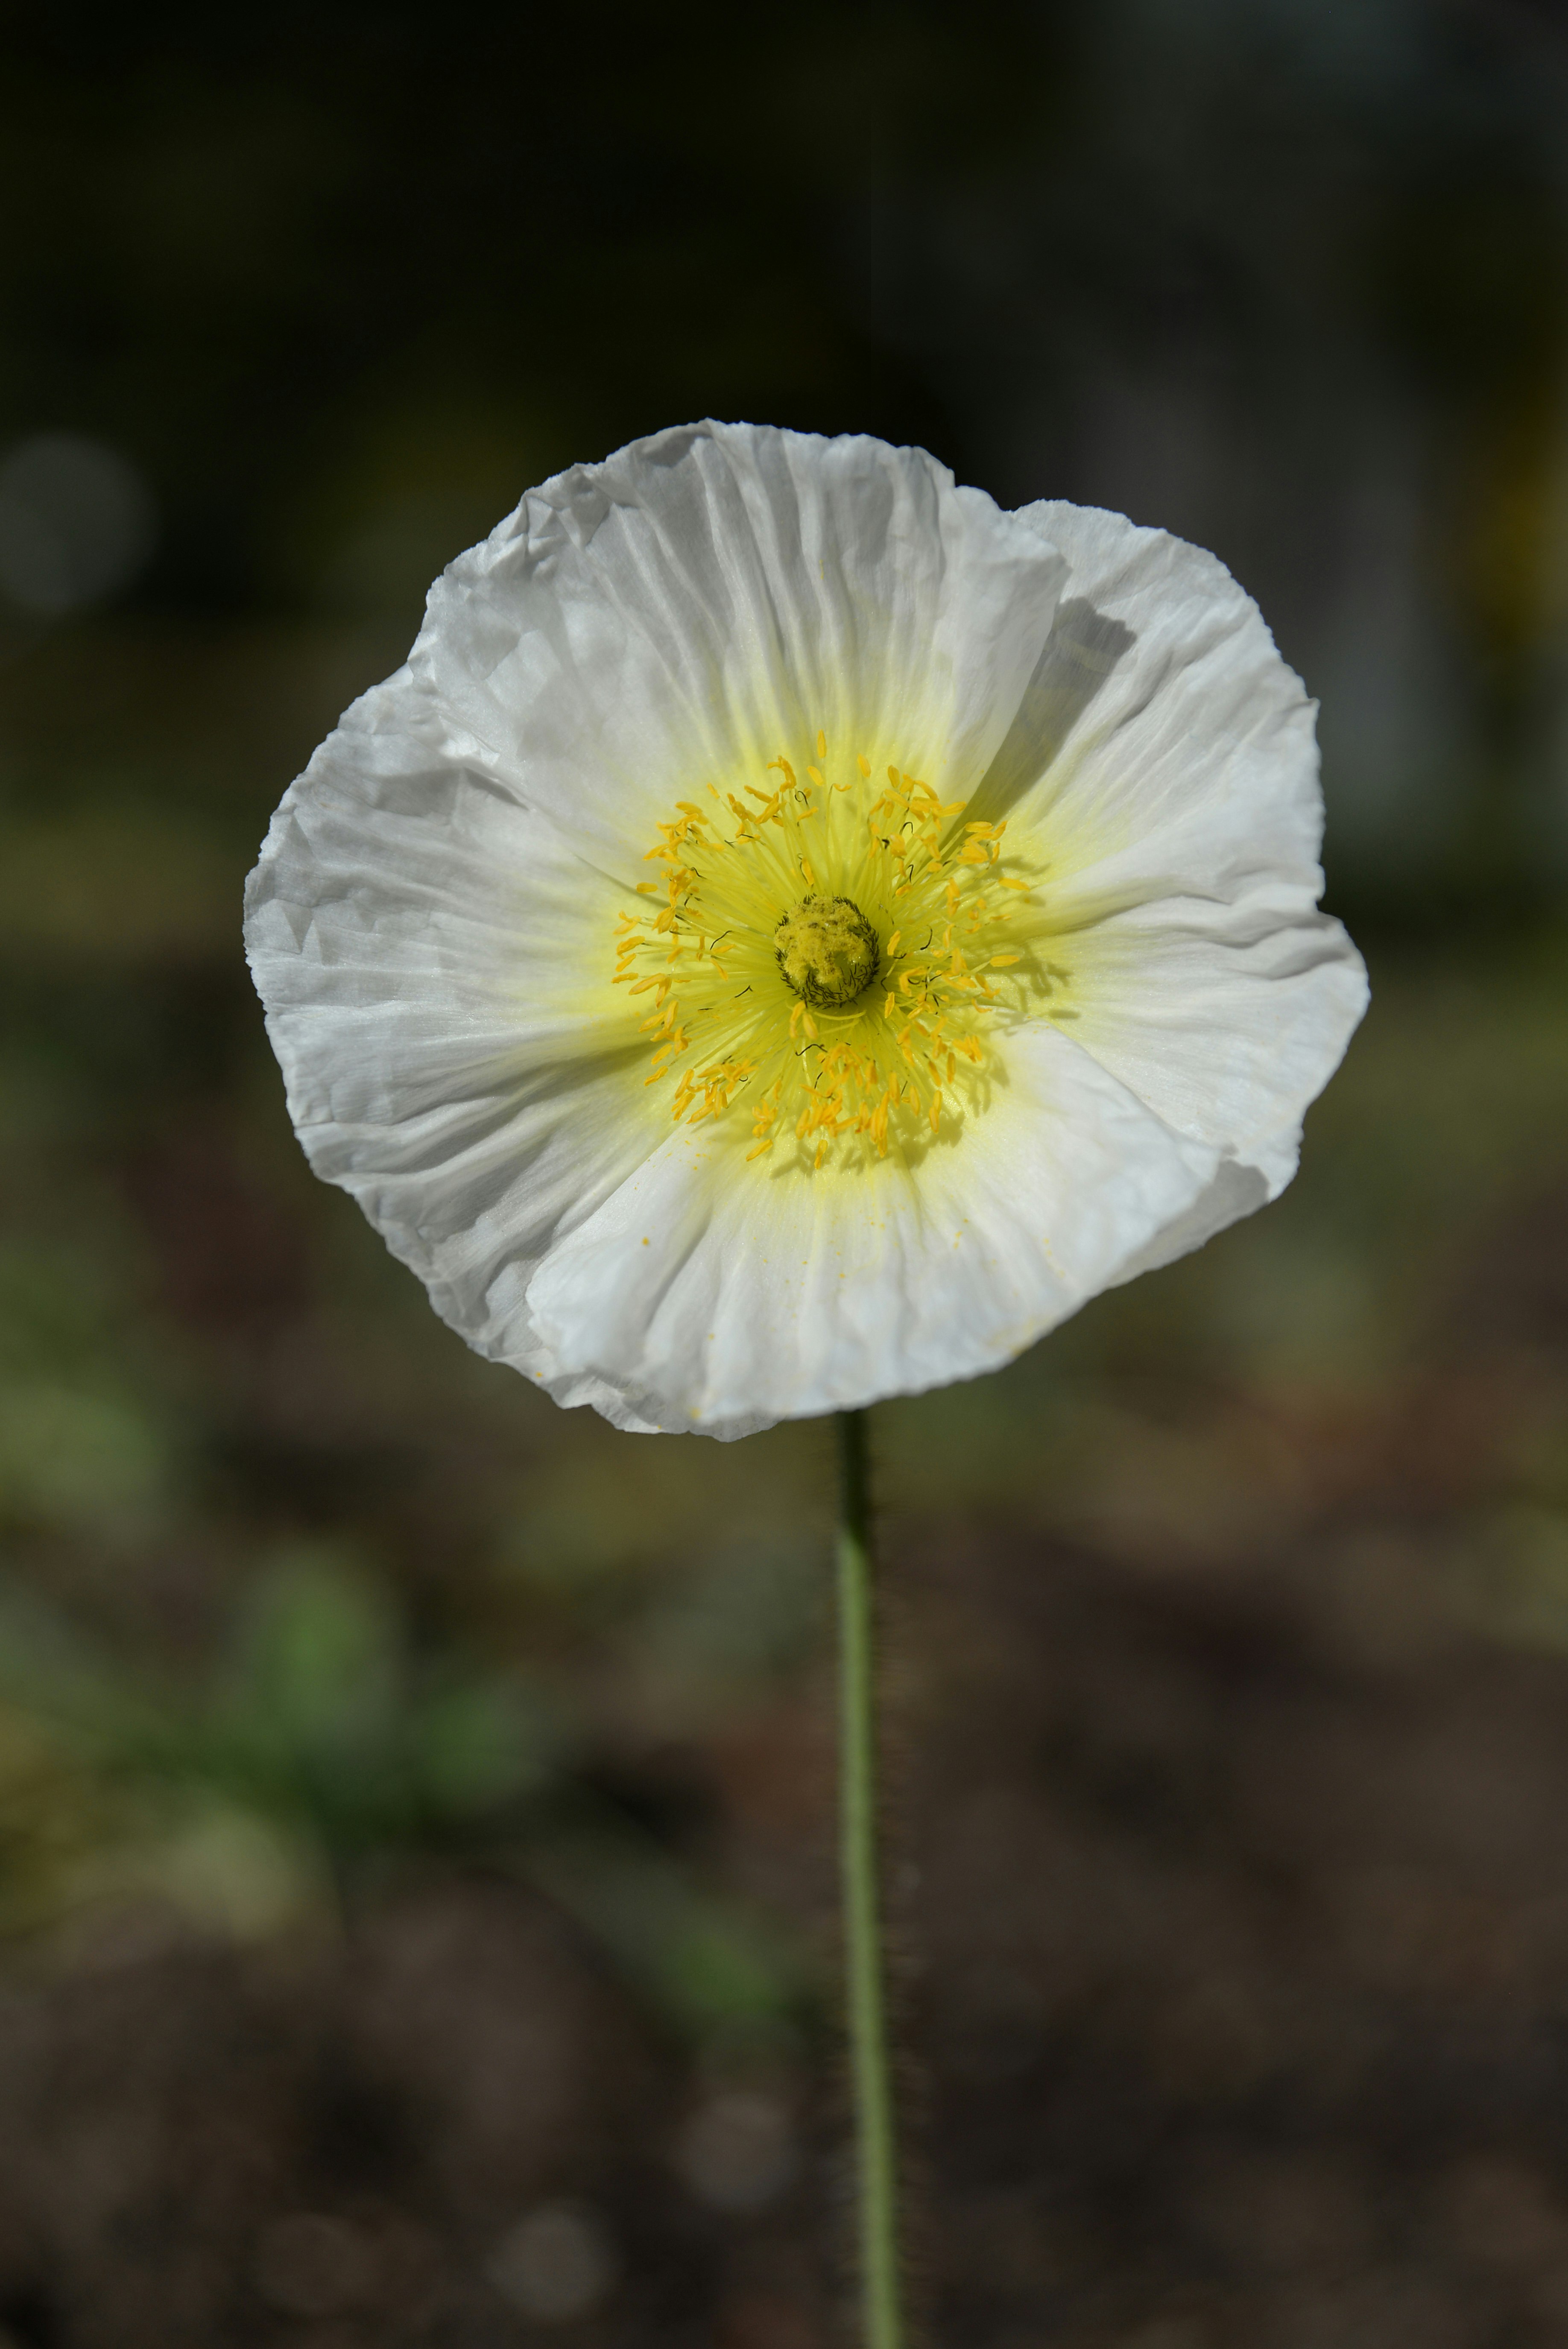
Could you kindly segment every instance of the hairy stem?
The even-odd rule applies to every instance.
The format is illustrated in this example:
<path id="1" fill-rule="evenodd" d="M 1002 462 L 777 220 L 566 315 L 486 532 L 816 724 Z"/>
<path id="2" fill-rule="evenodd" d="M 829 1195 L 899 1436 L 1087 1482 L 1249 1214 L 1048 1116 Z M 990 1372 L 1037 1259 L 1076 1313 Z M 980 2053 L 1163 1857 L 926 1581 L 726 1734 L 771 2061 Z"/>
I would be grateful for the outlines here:
<path id="1" fill-rule="evenodd" d="M 841 1500 L 838 1548 L 841 1654 L 840 1755 L 841 1852 L 849 2033 L 856 2128 L 861 2294 L 866 2349 L 902 2349 L 897 2220 L 897 2148 L 886 2025 L 877 1841 L 874 1618 L 866 1413 L 854 1411 L 840 1413 Z"/>

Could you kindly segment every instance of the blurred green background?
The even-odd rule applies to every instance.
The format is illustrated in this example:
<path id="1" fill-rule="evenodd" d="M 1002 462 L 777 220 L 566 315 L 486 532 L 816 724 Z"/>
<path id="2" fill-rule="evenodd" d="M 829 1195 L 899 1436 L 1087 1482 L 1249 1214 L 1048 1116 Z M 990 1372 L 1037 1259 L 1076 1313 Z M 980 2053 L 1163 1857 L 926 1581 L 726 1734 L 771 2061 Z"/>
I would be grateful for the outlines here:
<path id="1" fill-rule="evenodd" d="M 527 2342 L 804 2349 L 841 2336 L 842 2115 L 833 2023 L 828 1430 L 787 1426 L 738 1446 L 624 1437 L 470 1357 L 294 1144 L 238 945 L 239 890 L 276 799 L 346 703 L 402 658 L 431 576 L 552 470 L 704 412 L 919 441 L 1006 505 L 1053 494 L 1119 509 L 1218 550 L 1322 703 L 1330 897 L 1368 954 L 1375 999 L 1283 1203 L 1180 1266 L 1107 1298 L 1002 1376 L 877 1412 L 889 1583 L 894 1849 L 921 2291 L 937 2338 L 980 2349 L 1531 2349 L 1568 2336 L 1568 33 L 1528 0 L 1110 0 L 1097 9 L 904 4 L 672 19 L 629 8 L 439 18 L 405 7 L 6 18 L 0 119 L 0 2332 L 5 2349 Z"/>

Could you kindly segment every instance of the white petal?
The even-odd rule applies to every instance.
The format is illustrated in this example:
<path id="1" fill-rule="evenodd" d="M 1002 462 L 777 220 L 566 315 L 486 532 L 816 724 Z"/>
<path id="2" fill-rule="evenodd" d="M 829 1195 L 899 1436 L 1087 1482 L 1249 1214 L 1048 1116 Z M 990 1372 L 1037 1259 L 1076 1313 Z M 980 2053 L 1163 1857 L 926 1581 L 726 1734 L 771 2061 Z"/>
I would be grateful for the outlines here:
<path id="1" fill-rule="evenodd" d="M 1138 1262 L 1165 1261 L 1279 1192 L 1295 1169 L 1303 1112 L 1332 1073 L 1367 1004 L 1366 971 L 1340 926 L 1317 911 L 1322 806 L 1311 702 L 1278 654 L 1258 610 L 1212 555 L 1114 515 L 1047 503 L 1026 511 L 1073 565 L 1049 644 L 976 806 L 1010 810 L 1020 833 L 1038 844 L 1045 864 L 1035 930 L 1068 973 L 1074 1037 L 1171 1127 L 1212 1144 L 1241 1171 L 1222 1175 L 1203 1209 Z"/>
<path id="2" fill-rule="evenodd" d="M 705 1128 L 681 1131 L 551 1254 L 528 1295 L 536 1325 L 563 1367 L 598 1375 L 665 1425 L 710 1427 L 822 1413 L 973 1375 L 1009 1359 L 1113 1279 L 1121 1264 L 1199 1199 L 1215 1173 L 1216 1154 L 1171 1133 L 1075 1044 L 1043 1024 L 1007 1040 L 1006 1075 L 990 1108 L 954 1141 L 936 1142 L 913 1169 L 888 1159 L 865 1175 L 812 1178 L 744 1164 L 744 1144 Z"/>
<path id="3" fill-rule="evenodd" d="M 1274 1197 L 1295 1172 L 1302 1116 L 1337 1065 L 1368 1000 L 1364 968 L 1338 924 L 1313 910 L 1264 908 L 1254 895 L 1232 907 L 1181 904 L 1130 913 L 1089 928 L 1063 948 L 1075 969 L 1074 999 L 1083 1007 L 1073 1034 L 1170 1124 L 1202 1138 L 1265 1176 L 1265 1196 Z"/>
<path id="4" fill-rule="evenodd" d="M 1071 573 L 1046 648 L 975 804 L 980 814 L 1015 812 L 1050 841 L 1050 890 L 1081 915 L 1189 893 L 1233 898 L 1252 885 L 1295 885 L 1315 901 L 1323 884 L 1316 860 L 1323 823 L 1312 703 L 1278 654 L 1261 613 L 1213 555 L 1101 511 L 1041 502 L 1021 513 L 1068 557 Z"/>
<path id="5" fill-rule="evenodd" d="M 575 855 L 552 824 L 441 750 L 443 730 L 427 686 L 405 670 L 357 703 L 284 800 L 247 890 L 246 943 L 297 1132 L 316 1172 L 352 1193 L 395 1253 L 426 1281 L 438 1311 L 472 1343 L 552 1383 L 556 1365 L 532 1337 L 524 1299 L 530 1273 L 558 1237 L 591 1213 L 656 1145 L 668 1123 L 645 1090 L 646 1049 L 607 987 L 613 918 L 623 895 Z M 560 1398 L 624 1410 L 598 1382 L 573 1378 Z"/>
<path id="6" fill-rule="evenodd" d="M 595 465 L 576 467 L 528 494 L 512 517 L 437 583 L 412 665 L 433 682 L 455 749 L 534 805 L 550 810 L 606 871 L 640 879 L 639 860 L 678 795 L 760 777 L 775 754 L 811 759 L 819 729 L 841 761 L 863 752 L 964 795 L 975 785 L 1003 738 L 1046 639 L 1065 566 L 1036 525 L 1009 517 L 926 455 L 863 438 L 823 439 L 766 428 L 707 423 L 666 432 Z"/>

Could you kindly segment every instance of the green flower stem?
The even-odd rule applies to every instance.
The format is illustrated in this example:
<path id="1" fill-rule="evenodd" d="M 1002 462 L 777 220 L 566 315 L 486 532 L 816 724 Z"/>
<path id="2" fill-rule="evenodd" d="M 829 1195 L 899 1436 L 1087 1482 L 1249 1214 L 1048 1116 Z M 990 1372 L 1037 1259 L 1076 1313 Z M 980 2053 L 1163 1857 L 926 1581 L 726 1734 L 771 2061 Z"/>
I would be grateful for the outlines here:
<path id="1" fill-rule="evenodd" d="M 850 2046 L 856 2121 L 861 2291 L 866 2349 L 901 2349 L 903 2334 L 900 2306 L 896 2137 L 886 2026 L 878 1870 L 872 1573 L 866 1413 L 841 1413 L 841 1506 L 838 1547 L 841 1640 L 841 1851 Z"/>

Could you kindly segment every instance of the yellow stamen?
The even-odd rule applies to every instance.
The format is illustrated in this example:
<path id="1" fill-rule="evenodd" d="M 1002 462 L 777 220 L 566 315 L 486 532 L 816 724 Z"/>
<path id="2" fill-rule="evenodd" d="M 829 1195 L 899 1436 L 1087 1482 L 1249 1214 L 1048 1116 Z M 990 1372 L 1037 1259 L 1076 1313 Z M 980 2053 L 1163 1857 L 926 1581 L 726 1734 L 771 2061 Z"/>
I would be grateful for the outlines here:
<path id="1" fill-rule="evenodd" d="M 657 902 L 645 914 L 614 914 L 613 986 L 655 996 L 652 1014 L 630 1024 L 653 1052 L 648 1085 L 671 1079 L 670 1117 L 689 1128 L 746 1102 L 747 1162 L 784 1147 L 777 1174 L 872 1166 L 928 1130 L 955 1140 L 985 1105 L 986 1028 L 999 1037 L 998 1017 L 1060 1001 L 1065 984 L 1009 947 L 1005 926 L 1032 885 L 1008 867 L 1001 824 L 963 821 L 962 801 L 942 801 L 934 785 L 888 761 L 880 785 L 865 752 L 837 781 L 826 776 L 826 730 L 817 730 L 814 763 L 778 753 L 761 777 L 702 778 L 703 801 L 679 799 L 647 854 L 662 874 L 635 887 Z"/>

